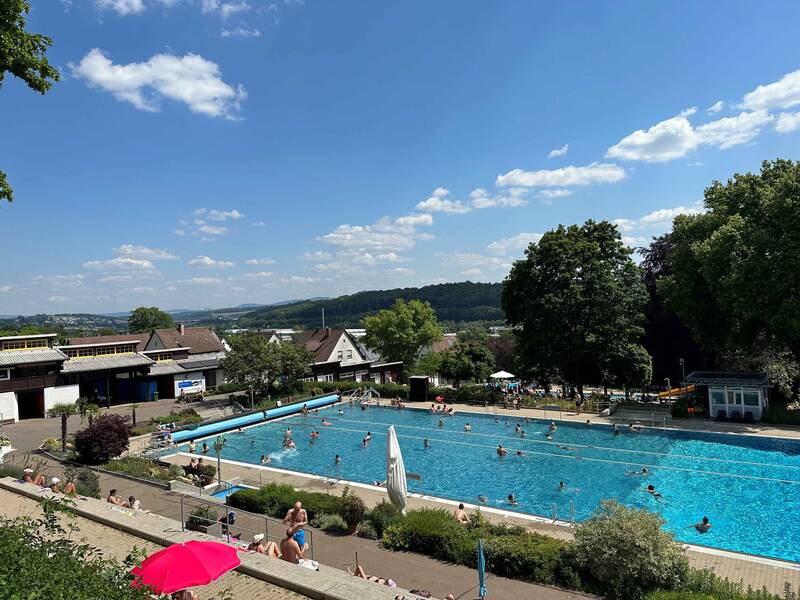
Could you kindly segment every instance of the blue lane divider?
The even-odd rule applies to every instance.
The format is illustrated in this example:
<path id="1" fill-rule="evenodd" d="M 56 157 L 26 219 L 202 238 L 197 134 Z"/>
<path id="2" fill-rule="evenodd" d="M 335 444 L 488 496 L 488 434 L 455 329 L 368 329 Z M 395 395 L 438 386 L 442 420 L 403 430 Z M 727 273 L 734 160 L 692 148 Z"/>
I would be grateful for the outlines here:
<path id="1" fill-rule="evenodd" d="M 180 443 L 189 440 L 208 436 L 238 428 L 300 412 L 303 406 L 311 410 L 332 404 L 340 400 L 338 393 L 310 399 L 305 402 L 299 402 L 263 411 L 256 412 L 222 421 L 202 425 L 194 429 L 177 431 L 172 434 L 173 442 Z"/>

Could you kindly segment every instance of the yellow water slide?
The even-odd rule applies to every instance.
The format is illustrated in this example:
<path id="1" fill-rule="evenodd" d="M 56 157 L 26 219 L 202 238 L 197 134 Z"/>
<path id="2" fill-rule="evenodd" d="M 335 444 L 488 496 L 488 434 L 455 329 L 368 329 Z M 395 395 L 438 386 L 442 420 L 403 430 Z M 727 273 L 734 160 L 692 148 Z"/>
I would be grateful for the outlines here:
<path id="1" fill-rule="evenodd" d="M 695 384 L 690 384 L 685 387 L 681 387 L 673 388 L 667 391 L 661 392 L 657 395 L 661 399 L 665 399 L 673 397 L 678 397 L 682 395 L 693 393 L 695 390 Z"/>

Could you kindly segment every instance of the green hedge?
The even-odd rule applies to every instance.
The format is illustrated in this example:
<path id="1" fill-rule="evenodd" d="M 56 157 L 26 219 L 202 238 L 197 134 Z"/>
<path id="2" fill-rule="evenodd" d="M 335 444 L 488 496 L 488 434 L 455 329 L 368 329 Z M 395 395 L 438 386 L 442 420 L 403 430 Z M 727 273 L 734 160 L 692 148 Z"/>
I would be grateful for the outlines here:
<path id="1" fill-rule="evenodd" d="M 769 407 L 762 412 L 761 421 L 765 423 L 787 425 L 800 425 L 800 410 L 787 410 L 787 405 L 771 399 Z"/>
<path id="2" fill-rule="evenodd" d="M 405 517 L 388 526 L 383 534 L 382 545 L 387 549 L 417 552 L 438 559 L 472 567 L 476 567 L 478 539 L 483 539 L 487 569 L 494 574 L 533 582 L 560 585 L 574 588 L 579 587 L 580 581 L 569 565 L 566 550 L 568 546 L 565 542 L 530 532 L 518 527 L 512 528 L 487 523 L 479 514 L 471 519 L 470 525 L 464 526 L 458 523 L 449 512 L 442 509 L 421 509 L 409 511 Z"/>
<path id="3" fill-rule="evenodd" d="M 312 382 L 303 382 L 303 392 L 309 395 L 316 395 L 320 393 L 346 392 L 365 387 L 370 387 L 376 390 L 380 394 L 382 398 L 399 398 L 405 400 L 408 398 L 408 386 L 397 384 L 377 384 L 369 382 L 342 381 L 326 382 L 310 381 Z"/>
<path id="4" fill-rule="evenodd" d="M 260 513 L 281 519 L 297 500 L 301 501 L 307 512 L 309 520 L 313 520 L 317 515 L 326 514 L 342 515 L 343 507 L 342 497 L 324 493 L 297 491 L 289 485 L 271 483 L 257 490 L 245 490 L 239 491 L 229 496 L 227 501 L 230 506 L 251 512 Z"/>

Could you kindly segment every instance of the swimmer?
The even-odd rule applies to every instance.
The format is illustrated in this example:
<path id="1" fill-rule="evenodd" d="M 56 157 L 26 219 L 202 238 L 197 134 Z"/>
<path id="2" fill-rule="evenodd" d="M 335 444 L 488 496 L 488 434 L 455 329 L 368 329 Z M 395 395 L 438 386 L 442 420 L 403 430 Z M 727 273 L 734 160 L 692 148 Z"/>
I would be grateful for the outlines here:
<path id="1" fill-rule="evenodd" d="M 632 422 L 630 422 L 628 426 L 628 430 L 632 432 L 639 433 L 641 432 L 641 427 L 640 427 Z"/>
<path id="2" fill-rule="evenodd" d="M 237 430 L 237 434 L 244 434 L 244 429 L 241 427 L 240 426 Z"/>
<path id="3" fill-rule="evenodd" d="M 554 421 L 551 421 L 551 422 L 548 429 L 549 429 L 550 432 L 555 432 L 557 429 L 557 427 Z"/>
<path id="4" fill-rule="evenodd" d="M 251 440 L 250 442 L 250 446 L 253 447 L 255 446 L 256 442 L 255 440 Z"/>
<path id="5" fill-rule="evenodd" d="M 361 443 L 362 447 L 366 447 L 372 439 L 372 437 L 371 432 L 368 431 L 367 435 L 363 438 Z"/>
<path id="6" fill-rule="evenodd" d="M 643 468 L 639 471 L 631 471 L 627 473 L 625 473 L 629 476 L 636 476 L 643 475 L 645 476 L 649 474 L 647 467 L 641 467 Z"/>
<path id="7" fill-rule="evenodd" d="M 499 423 L 499 418 L 495 416 L 494 421 L 495 423 Z"/>
<path id="8" fill-rule="evenodd" d="M 525 431 L 521 429 L 520 432 L 520 436 L 521 438 L 525 438 L 526 437 L 526 433 Z"/>
<path id="9" fill-rule="evenodd" d="M 264 455 L 262 454 L 260 459 L 260 463 L 263 465 L 269 464 L 271 462 L 271 458 L 270 455 Z"/>
<path id="10" fill-rule="evenodd" d="M 566 483 L 565 485 L 564 481 L 560 481 L 558 488 L 558 491 L 561 492 L 566 490 L 567 488 Z"/>
<path id="11" fill-rule="evenodd" d="M 201 452 L 203 454 L 207 454 L 210 450 L 210 449 L 205 441 L 202 445 Z"/>
<path id="12" fill-rule="evenodd" d="M 701 521 L 690 526 L 692 528 L 696 529 L 700 533 L 706 533 L 710 530 L 712 526 L 707 516 L 704 516 Z"/>
<path id="13" fill-rule="evenodd" d="M 552 435 L 549 432 L 545 434 L 545 436 L 546 440 L 550 441 L 554 440 L 553 439 Z"/>
<path id="14" fill-rule="evenodd" d="M 341 455 L 336 454 L 335 457 L 334 462 L 336 465 L 340 464 L 342 460 L 340 456 Z"/>
<path id="15" fill-rule="evenodd" d="M 339 416 L 344 414 L 344 410 L 340 408 L 338 411 Z"/>
<path id="16" fill-rule="evenodd" d="M 323 419 L 322 420 L 322 426 L 327 427 L 333 426 L 332 425 L 332 423 Z"/>
<path id="17" fill-rule="evenodd" d="M 484 495 L 481 495 L 477 496 L 478 501 L 483 504 L 487 504 L 488 502 L 488 497 Z"/>
<path id="18" fill-rule="evenodd" d="M 513 493 L 507 496 L 507 501 L 511 506 L 515 506 L 519 504 L 518 503 Z"/>
<path id="19" fill-rule="evenodd" d="M 646 492 L 652 495 L 652 497 L 658 501 L 658 502 L 662 502 L 663 500 L 663 496 L 655 490 L 654 486 L 651 484 L 647 486 Z"/>
<path id="20" fill-rule="evenodd" d="M 504 457 L 507 455 L 508 452 L 500 443 L 496 451 L 499 457 Z"/>
<path id="21" fill-rule="evenodd" d="M 188 444 L 188 450 L 190 453 L 194 453 L 196 449 L 196 446 L 193 440 L 190 440 Z"/>
<path id="22" fill-rule="evenodd" d="M 617 425 L 615 424 L 614 423 L 612 431 L 614 436 L 618 436 L 620 433 L 620 432 Z"/>
<path id="23" fill-rule="evenodd" d="M 318 431 L 312 431 L 310 434 L 310 438 L 313 440 L 319 438 L 319 434 L 320 435 Z"/>
<path id="24" fill-rule="evenodd" d="M 286 438 L 290 438 L 292 435 L 292 429 L 289 427 L 288 426 L 284 434 L 285 439 Z"/>
<path id="25" fill-rule="evenodd" d="M 307 416 L 309 411 L 306 404 L 304 404 L 301 409 L 301 414 L 302 412 L 303 416 Z"/>
<path id="26" fill-rule="evenodd" d="M 464 431 L 467 432 L 471 432 L 472 428 L 470 424 L 468 423 L 467 422 L 464 426 Z"/>
<path id="27" fill-rule="evenodd" d="M 445 425 L 443 418 L 440 418 L 438 422 L 438 427 L 440 428 L 444 427 L 444 423 Z"/>
<path id="28" fill-rule="evenodd" d="M 516 452 L 516 456 L 521 457 L 525 457 L 525 455 L 523 451 L 519 450 L 517 451 Z"/>
<path id="29" fill-rule="evenodd" d="M 586 425 L 587 427 L 591 425 L 591 422 L 588 418 L 586 421 Z"/>
<path id="30" fill-rule="evenodd" d="M 524 421 L 526 424 L 530 423 L 530 418 L 526 416 L 524 419 Z"/>
<path id="31" fill-rule="evenodd" d="M 521 431 L 521 427 L 519 423 L 516 423 L 515 426 L 515 433 L 519 433 Z"/>
<path id="32" fill-rule="evenodd" d="M 573 447 L 560 444 L 559 445 L 557 442 L 556 447 L 562 450 L 569 451 L 574 451 L 577 449 Z"/>
<path id="33" fill-rule="evenodd" d="M 423 447 L 426 448 L 431 448 L 429 440 L 426 438 L 425 438 L 423 443 Z"/>

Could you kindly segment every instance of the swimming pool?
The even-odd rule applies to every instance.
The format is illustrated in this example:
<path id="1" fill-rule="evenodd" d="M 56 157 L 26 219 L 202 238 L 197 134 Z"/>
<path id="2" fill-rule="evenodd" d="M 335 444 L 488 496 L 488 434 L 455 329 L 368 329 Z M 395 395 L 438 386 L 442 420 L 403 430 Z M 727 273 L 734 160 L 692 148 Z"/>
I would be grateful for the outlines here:
<path id="1" fill-rule="evenodd" d="M 221 458 L 258 464 L 262 454 L 270 454 L 272 467 L 366 483 L 385 480 L 385 440 L 387 427 L 395 424 L 407 471 L 420 474 L 421 480 L 408 480 L 409 490 L 455 500 L 477 503 L 478 495 L 488 496 L 488 506 L 566 520 L 588 518 L 602 499 L 615 499 L 627 505 L 661 513 L 679 541 L 793 561 L 800 561 L 800 458 L 800 442 L 773 438 L 646 429 L 638 434 L 623 427 L 616 437 L 609 426 L 560 422 L 552 440 L 547 439 L 548 422 L 474 414 L 459 414 L 444 419 L 444 427 L 438 427 L 439 418 L 426 411 L 340 405 L 326 408 L 305 417 L 298 415 L 252 427 L 239 434 L 229 432 Z M 713 526 L 710 532 L 702 535 L 689 526 L 707 515 Z M 282 447 L 283 433 L 290 425 L 298 449 L 288 451 Z M 645 491 L 649 483 L 664 497 L 661 503 Z M 365 449 L 359 443 L 368 430 L 374 439 Z M 499 443 L 509 450 L 509 455 L 501 459 L 495 451 Z M 504 499 L 513 492 L 519 504 L 511 508 Z M 527 434 L 524 439 L 514 432 L 517 422 Z M 313 429 L 322 435 L 311 445 L 309 437 Z M 649 475 L 630 475 L 646 465 Z M 335 454 L 342 456 L 341 464 L 334 465 Z M 557 490 L 561 480 L 567 485 L 564 491 Z M 423 448 L 423 439 L 429 438 L 430 448 Z M 333 425 L 321 426 L 323 417 Z M 463 431 L 468 421 L 473 431 Z M 525 453 L 524 457 L 515 456 L 518 449 Z"/>

